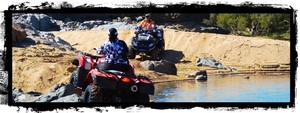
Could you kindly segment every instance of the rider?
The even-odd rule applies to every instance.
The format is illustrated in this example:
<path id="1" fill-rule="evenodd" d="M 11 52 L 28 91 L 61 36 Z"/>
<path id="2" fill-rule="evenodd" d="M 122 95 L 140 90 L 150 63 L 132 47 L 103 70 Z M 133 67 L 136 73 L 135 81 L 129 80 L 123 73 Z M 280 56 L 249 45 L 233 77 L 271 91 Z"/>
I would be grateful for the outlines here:
<path id="1" fill-rule="evenodd" d="M 115 28 L 111 28 L 112 29 L 109 29 L 108 37 L 109 35 L 109 40 L 104 43 L 100 48 L 94 48 L 96 49 L 98 54 L 102 54 L 105 55 L 105 60 L 99 64 L 97 65 L 97 69 L 102 71 L 105 70 L 116 70 L 124 72 L 130 72 L 130 67 L 129 62 L 127 58 L 128 48 L 125 42 L 117 38 L 118 34 L 116 29 Z M 84 76 L 78 76 L 77 88 L 76 88 L 75 92 L 79 95 L 81 95 L 82 91 L 82 88 L 84 84 Z M 82 69 L 78 69 L 78 75 L 84 75 Z"/>
<path id="2" fill-rule="evenodd" d="M 143 29 L 146 30 L 153 30 L 154 25 L 155 27 L 154 21 L 152 21 L 151 16 L 151 14 L 146 14 L 145 17 L 145 19 L 141 21 L 141 22 L 138 27 L 139 30 Z"/>
<path id="3" fill-rule="evenodd" d="M 96 66 L 98 70 L 116 70 L 124 72 L 129 72 L 130 68 L 129 65 L 129 61 L 127 58 L 128 48 L 125 42 L 117 38 L 118 34 L 117 30 L 115 28 L 111 28 L 112 29 L 109 29 L 108 37 L 109 35 L 109 40 L 104 43 L 100 48 L 96 49 L 98 54 L 104 54 L 105 56 L 105 61 Z"/>
<path id="4" fill-rule="evenodd" d="M 155 37 L 156 35 L 156 31 L 157 27 L 156 27 L 154 22 L 151 18 L 151 14 L 146 14 L 145 17 L 145 19 L 141 21 L 142 22 L 138 25 L 137 30 L 138 30 L 137 33 L 141 31 L 141 30 L 145 30 L 150 31 L 154 34 Z"/>

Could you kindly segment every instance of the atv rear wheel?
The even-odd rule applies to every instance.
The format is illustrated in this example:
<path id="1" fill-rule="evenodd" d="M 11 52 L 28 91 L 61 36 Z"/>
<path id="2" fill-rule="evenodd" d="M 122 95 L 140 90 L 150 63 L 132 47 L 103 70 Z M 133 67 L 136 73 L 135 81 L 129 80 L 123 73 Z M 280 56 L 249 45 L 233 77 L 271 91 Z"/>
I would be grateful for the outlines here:
<path id="1" fill-rule="evenodd" d="M 129 59 L 135 59 L 136 55 L 136 51 L 131 47 L 133 46 L 129 46 L 129 51 L 128 55 L 127 55 Z"/>
<path id="2" fill-rule="evenodd" d="M 84 102 L 88 103 L 99 102 L 103 102 L 103 91 L 101 91 L 101 88 L 93 84 L 89 84 L 86 88 L 83 94 L 83 98 Z"/>

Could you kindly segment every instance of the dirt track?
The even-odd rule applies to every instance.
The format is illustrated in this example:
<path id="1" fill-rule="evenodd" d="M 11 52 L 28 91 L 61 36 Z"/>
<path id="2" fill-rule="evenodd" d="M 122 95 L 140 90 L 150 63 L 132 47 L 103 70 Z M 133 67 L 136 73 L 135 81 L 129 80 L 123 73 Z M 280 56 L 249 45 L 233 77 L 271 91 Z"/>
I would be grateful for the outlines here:
<path id="1" fill-rule="evenodd" d="M 259 38 L 237 36 L 231 35 L 226 35 L 203 33 L 187 32 L 165 29 L 166 52 L 163 59 L 165 59 L 177 62 L 178 76 L 171 75 L 167 75 L 144 70 L 139 65 L 140 60 L 130 60 L 130 62 L 136 66 L 136 74 L 140 73 L 145 75 L 156 81 L 163 80 L 173 80 L 186 78 L 185 76 L 190 73 L 202 69 L 206 69 L 209 73 L 219 71 L 208 67 L 199 67 L 195 66 L 196 56 L 201 57 L 211 57 L 221 62 L 223 65 L 235 68 L 239 70 L 246 69 L 255 69 L 267 64 L 278 64 L 282 65 L 290 63 L 290 46 L 288 41 L 283 41 Z M 68 81 L 69 76 L 74 66 L 70 65 L 70 60 L 77 55 L 72 52 L 67 52 L 44 45 L 31 45 L 30 47 L 22 48 L 13 47 L 13 87 L 21 88 L 25 91 L 37 91 L 45 93 L 55 85 L 55 84 Z M 107 31 L 101 31 L 92 30 L 88 31 L 80 31 L 58 32 L 53 33 L 65 40 L 79 50 L 95 54 L 95 52 L 91 49 L 94 47 L 99 47 L 107 38 Z M 124 40 L 128 45 L 130 41 L 134 31 L 125 30 L 127 31 L 119 31 L 119 38 Z"/>

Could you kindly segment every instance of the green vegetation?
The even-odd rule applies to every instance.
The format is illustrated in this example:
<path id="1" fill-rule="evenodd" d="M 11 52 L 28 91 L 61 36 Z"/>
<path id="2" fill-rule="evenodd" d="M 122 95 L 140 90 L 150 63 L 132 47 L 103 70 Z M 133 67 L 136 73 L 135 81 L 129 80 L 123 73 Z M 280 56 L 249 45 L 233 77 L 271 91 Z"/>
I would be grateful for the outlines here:
<path id="1" fill-rule="evenodd" d="M 205 24 L 218 26 L 229 30 L 232 34 L 248 36 L 266 36 L 271 38 L 274 39 L 289 40 L 290 38 L 290 16 L 289 14 L 281 13 L 223 13 L 217 14 L 219 13 L 213 13 L 215 14 L 210 14 L 210 19 L 204 19 L 203 22 Z"/>

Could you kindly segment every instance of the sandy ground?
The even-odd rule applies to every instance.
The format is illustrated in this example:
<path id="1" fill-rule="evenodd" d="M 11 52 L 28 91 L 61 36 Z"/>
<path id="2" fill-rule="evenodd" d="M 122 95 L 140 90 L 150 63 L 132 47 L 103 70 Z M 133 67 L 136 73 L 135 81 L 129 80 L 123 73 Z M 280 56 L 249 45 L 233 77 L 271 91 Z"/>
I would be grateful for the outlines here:
<path id="1" fill-rule="evenodd" d="M 177 75 L 168 75 L 151 71 L 147 71 L 141 68 L 140 63 L 140 59 L 130 60 L 131 63 L 135 65 L 135 73 L 144 75 L 150 77 L 153 81 L 157 82 L 169 80 L 174 80 L 185 79 L 188 74 L 192 72 L 204 69 L 208 71 L 208 75 L 227 73 L 229 71 L 223 70 L 217 70 L 212 68 L 201 66 L 199 67 L 195 65 L 196 61 L 196 57 L 211 57 L 221 62 L 223 65 L 235 68 L 239 70 L 261 70 L 261 65 L 280 64 L 280 68 L 273 70 L 289 70 L 290 58 L 290 45 L 289 41 L 285 41 L 266 39 L 255 37 L 248 37 L 229 35 L 225 35 L 205 33 L 186 32 L 168 29 L 165 29 L 165 37 L 166 51 L 163 59 L 165 59 L 177 62 L 176 66 L 178 70 Z M 31 45 L 31 46 L 24 48 L 13 47 L 13 87 L 22 88 L 25 92 L 30 91 L 47 92 L 58 83 L 67 82 L 70 74 L 74 69 L 70 62 L 77 55 L 70 51 L 63 51 L 44 45 Z M 83 31 L 54 32 L 54 34 L 65 40 L 79 50 L 91 53 L 96 54 L 92 48 L 100 46 L 104 41 L 108 39 L 107 31 L 91 30 Z M 127 30 L 119 31 L 119 38 L 124 40 L 128 45 L 133 35 L 133 31 Z"/>

